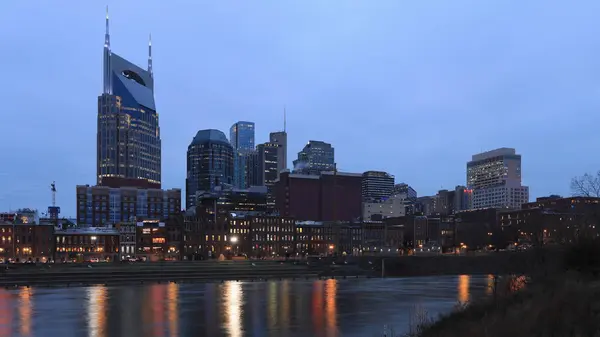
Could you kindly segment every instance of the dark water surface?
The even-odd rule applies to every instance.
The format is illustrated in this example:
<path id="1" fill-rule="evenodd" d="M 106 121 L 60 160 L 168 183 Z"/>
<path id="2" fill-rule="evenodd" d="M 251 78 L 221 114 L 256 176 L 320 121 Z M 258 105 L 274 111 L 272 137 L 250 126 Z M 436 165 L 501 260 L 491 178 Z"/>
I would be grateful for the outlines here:
<path id="1" fill-rule="evenodd" d="M 385 324 L 392 325 L 397 333 L 407 329 L 411 311 L 423 307 L 431 316 L 450 311 L 458 303 L 485 296 L 491 292 L 491 276 L 453 276 L 387 279 L 352 279 L 344 280 L 241 282 L 182 284 L 177 283 L 121 286 L 96 286 L 72 288 L 38 288 L 0 289 L 0 337 L 17 336 L 63 337 L 78 336 L 103 337 L 139 337 L 204 336 L 213 337 L 270 336 L 285 337 L 292 336 L 327 337 L 334 336 L 363 337 L 380 336 Z"/>

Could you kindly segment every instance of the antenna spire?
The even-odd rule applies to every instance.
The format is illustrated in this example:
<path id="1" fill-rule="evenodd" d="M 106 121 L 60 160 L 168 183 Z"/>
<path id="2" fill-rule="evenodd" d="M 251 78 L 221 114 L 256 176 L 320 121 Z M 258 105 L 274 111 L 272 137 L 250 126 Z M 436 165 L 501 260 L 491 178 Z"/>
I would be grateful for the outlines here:
<path id="1" fill-rule="evenodd" d="M 110 45 L 109 22 L 109 17 L 108 6 L 106 6 L 106 15 L 105 19 L 106 23 L 105 40 L 103 58 L 103 94 L 112 94 L 112 83 L 111 76 L 112 78 L 111 65 L 111 52 Z"/>
<path id="2" fill-rule="evenodd" d="M 151 77 L 153 76 L 152 61 L 152 41 L 151 34 L 149 34 L 148 54 L 148 72 L 149 72 Z"/>
<path id="3" fill-rule="evenodd" d="M 106 24 L 105 33 L 105 48 L 111 49 L 110 48 L 110 43 L 109 24 L 109 17 L 108 4 L 106 7 L 106 13 L 105 22 L 106 20 L 105 26 Z"/>
<path id="4" fill-rule="evenodd" d="M 282 131 L 286 132 L 286 108 L 284 104 L 284 130 Z"/>

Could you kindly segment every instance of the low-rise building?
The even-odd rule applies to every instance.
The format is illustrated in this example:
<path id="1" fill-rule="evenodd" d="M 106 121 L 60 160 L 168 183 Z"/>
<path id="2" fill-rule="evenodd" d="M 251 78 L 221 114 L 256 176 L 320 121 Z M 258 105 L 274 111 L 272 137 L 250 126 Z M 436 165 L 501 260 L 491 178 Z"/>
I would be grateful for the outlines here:
<path id="1" fill-rule="evenodd" d="M 120 234 L 120 248 L 119 253 L 121 260 L 129 258 L 134 258 L 136 254 L 136 223 L 130 222 L 123 222 L 115 225 L 115 227 Z"/>
<path id="2" fill-rule="evenodd" d="M 62 230 L 56 230 L 55 234 L 56 256 L 56 261 L 89 261 L 96 258 L 102 261 L 113 261 L 119 259 L 120 236 L 119 231 L 114 228 L 98 227 L 88 227 L 84 228 L 75 228 Z"/>
<path id="3" fill-rule="evenodd" d="M 385 198 L 368 200 L 363 202 L 362 207 L 362 218 L 366 221 L 379 221 L 386 218 L 405 216 L 405 199 L 403 196 L 395 195 Z"/>
<path id="4" fill-rule="evenodd" d="M 53 240 L 54 226 L 42 225 L 8 223 L 4 222 L 0 224 L 0 260 L 6 261 L 7 259 L 23 261 L 45 261 L 52 258 L 54 250 L 54 244 Z"/>

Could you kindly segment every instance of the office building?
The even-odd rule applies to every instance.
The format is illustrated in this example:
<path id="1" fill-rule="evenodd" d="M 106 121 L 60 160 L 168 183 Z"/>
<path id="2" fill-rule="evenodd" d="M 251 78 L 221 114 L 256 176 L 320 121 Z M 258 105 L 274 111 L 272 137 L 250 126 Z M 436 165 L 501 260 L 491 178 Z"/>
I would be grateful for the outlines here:
<path id="1" fill-rule="evenodd" d="M 368 171 L 363 173 L 362 178 L 362 194 L 363 200 L 381 200 L 387 198 L 391 196 L 394 188 L 394 176 L 391 175 L 385 172 L 375 171 Z"/>
<path id="2" fill-rule="evenodd" d="M 223 132 L 213 129 L 199 130 L 188 147 L 187 156 L 186 200 L 186 208 L 191 208 L 195 206 L 196 195 L 196 191 L 202 190 L 207 191 L 212 191 L 215 187 L 225 185 L 233 185 L 234 169 L 234 150 Z"/>
<path id="3" fill-rule="evenodd" d="M 458 212 L 471 209 L 472 201 L 473 191 L 469 189 L 465 186 L 456 186 L 455 190 L 454 201 L 454 212 Z"/>
<path id="4" fill-rule="evenodd" d="M 363 202 L 362 207 L 362 219 L 366 221 L 380 221 L 385 218 L 406 216 L 405 204 L 405 200 L 403 196 L 399 195 L 380 199 L 371 199 Z"/>
<path id="5" fill-rule="evenodd" d="M 285 171 L 280 174 L 279 180 L 275 184 L 276 208 L 281 216 L 292 217 L 298 220 L 327 221 L 353 221 L 359 219 L 362 215 L 362 174 L 338 172 L 324 172 L 320 175 L 296 174 Z"/>
<path id="6" fill-rule="evenodd" d="M 147 69 L 143 69 L 113 52 L 110 45 L 109 22 L 107 11 L 103 64 L 103 92 L 98 98 L 97 135 L 97 185 L 113 187 L 134 186 L 148 188 L 161 188 L 161 144 L 159 120 L 154 98 L 154 79 L 152 69 L 151 43 L 149 43 Z"/>
<path id="7" fill-rule="evenodd" d="M 78 185 L 76 189 L 77 207 L 77 224 L 82 227 L 91 227 L 114 226 L 119 223 L 136 221 L 141 219 L 154 220 L 163 220 L 181 212 L 181 189 L 164 190 L 160 189 L 145 189 L 133 187 L 127 187 L 113 188 L 105 186 Z"/>
<path id="8" fill-rule="evenodd" d="M 520 208 L 522 204 L 528 202 L 529 198 L 528 186 L 521 186 L 521 155 L 517 154 L 514 148 L 500 148 L 493 150 L 478 154 L 472 156 L 472 160 L 467 163 L 467 188 L 473 190 L 472 209 L 487 208 Z"/>
<path id="9" fill-rule="evenodd" d="M 279 177 L 278 164 L 278 159 L 279 147 L 277 144 L 268 142 L 269 143 L 259 144 L 257 147 L 258 161 L 260 168 L 260 170 L 258 182 L 260 186 L 272 186 Z"/>
<path id="10" fill-rule="evenodd" d="M 230 142 L 234 150 L 241 152 L 247 152 L 254 151 L 255 147 L 255 123 L 246 121 L 240 121 L 233 124 L 230 129 Z"/>
<path id="11" fill-rule="evenodd" d="M 399 183 L 394 186 L 392 194 L 396 195 L 400 194 L 404 195 L 404 198 L 413 202 L 415 202 L 418 196 L 417 195 L 417 191 L 406 183 Z"/>
<path id="12" fill-rule="evenodd" d="M 278 146 L 277 161 L 278 173 L 288 169 L 287 162 L 287 134 L 285 130 L 283 131 L 270 133 L 270 138 L 269 142 L 273 144 L 277 144 Z"/>
<path id="13" fill-rule="evenodd" d="M 230 142 L 234 151 L 234 178 L 233 185 L 237 188 L 246 188 L 250 186 L 249 182 L 247 180 L 247 166 L 248 156 L 255 152 L 255 126 L 254 122 L 240 121 L 232 125 L 230 129 Z"/>
<path id="14" fill-rule="evenodd" d="M 320 141 L 311 140 L 307 144 L 298 154 L 298 159 L 293 161 L 294 167 L 293 173 L 304 174 L 318 175 L 323 172 L 334 171 L 335 167 L 334 153 L 334 149 L 330 144 Z"/>

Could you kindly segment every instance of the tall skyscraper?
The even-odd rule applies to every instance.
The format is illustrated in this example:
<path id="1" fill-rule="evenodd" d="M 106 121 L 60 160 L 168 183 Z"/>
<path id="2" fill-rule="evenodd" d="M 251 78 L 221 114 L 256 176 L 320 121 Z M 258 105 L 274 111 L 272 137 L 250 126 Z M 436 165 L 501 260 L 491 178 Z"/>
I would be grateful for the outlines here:
<path id="1" fill-rule="evenodd" d="M 255 123 L 246 121 L 240 121 L 233 124 L 230 129 L 230 142 L 234 150 L 242 152 L 255 151 Z"/>
<path id="2" fill-rule="evenodd" d="M 387 198 L 391 196 L 394 188 L 394 176 L 391 175 L 385 172 L 375 171 L 368 171 L 363 173 L 362 178 L 362 197 L 364 201 L 371 200 L 379 200 Z"/>
<path id="3" fill-rule="evenodd" d="M 218 130 L 209 129 L 198 131 L 188 148 L 187 155 L 186 201 L 186 208 L 189 209 L 196 206 L 196 191 L 202 191 L 212 192 L 218 186 L 231 186 L 233 182 L 234 151 L 225 134 Z"/>
<path id="4" fill-rule="evenodd" d="M 286 118 L 286 111 L 284 107 L 284 124 L 283 131 L 273 132 L 270 133 L 269 142 L 278 145 L 277 162 L 277 167 L 278 173 L 288 168 L 287 163 L 287 141 Z"/>
<path id="5" fill-rule="evenodd" d="M 103 92 L 98 98 L 97 139 L 97 184 L 102 186 L 117 187 L 131 186 L 153 188 L 161 188 L 161 143 L 159 123 L 159 117 L 156 109 L 154 97 L 154 80 L 152 66 L 151 40 L 148 49 L 148 66 L 145 70 L 113 52 L 110 46 L 109 19 L 107 8 L 106 19 L 106 27 L 103 62 Z"/>
<path id="6" fill-rule="evenodd" d="M 500 148 L 471 156 L 472 160 L 467 163 L 467 190 L 473 190 L 472 204 L 472 208 L 476 209 L 483 208 L 520 208 L 522 204 L 528 202 L 529 198 L 528 186 L 521 186 L 521 155 L 517 154 L 514 148 Z"/>
<path id="7" fill-rule="evenodd" d="M 270 143 L 277 144 L 278 146 L 277 162 L 277 166 L 278 172 L 288 169 L 287 162 L 287 131 L 280 131 L 278 132 L 274 132 L 270 133 Z"/>
<path id="8" fill-rule="evenodd" d="M 313 174 L 318 175 L 323 172 L 327 172 L 334 171 L 335 166 L 334 155 L 334 149 L 331 144 L 319 141 L 310 140 L 306 146 L 298 154 L 298 159 L 293 161 L 294 167 L 294 173 L 309 174 Z"/>
<path id="9" fill-rule="evenodd" d="M 233 124 L 230 129 L 230 142 L 234 151 L 234 186 L 241 189 L 249 187 L 249 182 L 247 180 L 247 168 L 248 156 L 255 151 L 255 126 L 254 122 L 240 121 Z"/>
<path id="10" fill-rule="evenodd" d="M 259 172 L 259 185 L 267 187 L 267 209 L 272 212 L 275 208 L 275 199 L 273 187 L 278 178 L 280 173 L 278 170 L 278 145 L 273 143 L 266 143 L 257 145 Z"/>

